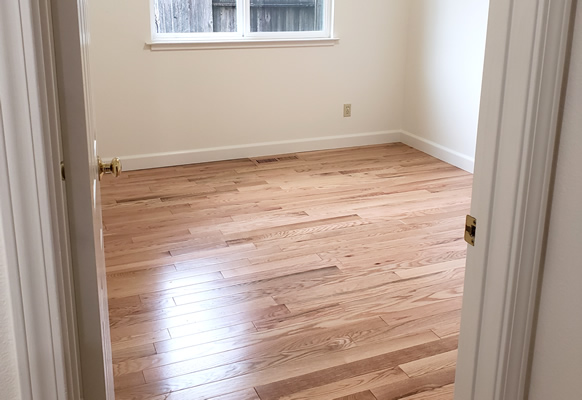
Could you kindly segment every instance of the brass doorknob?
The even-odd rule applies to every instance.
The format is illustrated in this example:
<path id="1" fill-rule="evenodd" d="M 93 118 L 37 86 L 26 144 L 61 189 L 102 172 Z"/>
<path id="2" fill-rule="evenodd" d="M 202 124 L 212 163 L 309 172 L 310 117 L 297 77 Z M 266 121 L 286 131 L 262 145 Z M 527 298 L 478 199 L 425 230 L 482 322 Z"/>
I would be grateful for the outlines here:
<path id="1" fill-rule="evenodd" d="M 103 174 L 113 174 L 116 178 L 121 174 L 122 170 L 122 165 L 120 159 L 116 157 L 112 159 L 111 163 L 106 163 L 104 164 L 98 156 L 99 179 L 101 181 Z"/>

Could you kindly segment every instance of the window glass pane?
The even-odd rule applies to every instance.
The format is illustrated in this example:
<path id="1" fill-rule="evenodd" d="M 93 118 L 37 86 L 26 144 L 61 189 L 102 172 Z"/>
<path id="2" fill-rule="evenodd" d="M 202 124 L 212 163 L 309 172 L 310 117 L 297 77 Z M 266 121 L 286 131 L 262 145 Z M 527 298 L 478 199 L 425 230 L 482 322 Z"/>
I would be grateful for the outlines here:
<path id="1" fill-rule="evenodd" d="M 323 4 L 324 0 L 250 0 L 250 28 L 251 32 L 286 32 L 309 31 L 319 31 L 323 30 Z"/>
<path id="2" fill-rule="evenodd" d="M 154 0 L 155 25 L 157 33 L 186 33 L 209 32 L 237 32 L 237 23 L 236 0 Z"/>

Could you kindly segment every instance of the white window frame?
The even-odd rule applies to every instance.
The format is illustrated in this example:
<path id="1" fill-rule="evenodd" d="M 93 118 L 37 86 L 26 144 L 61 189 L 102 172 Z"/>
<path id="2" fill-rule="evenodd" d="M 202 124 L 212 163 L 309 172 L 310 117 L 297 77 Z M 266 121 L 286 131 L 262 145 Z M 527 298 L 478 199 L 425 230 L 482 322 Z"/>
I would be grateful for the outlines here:
<path id="1" fill-rule="evenodd" d="M 153 46 L 157 44 L 206 43 L 234 43 L 239 42 L 243 43 L 256 42 L 290 41 L 294 42 L 303 41 L 317 41 L 329 39 L 333 41 L 333 16 L 334 0 L 323 0 L 324 14 L 323 29 L 320 31 L 270 32 L 250 32 L 250 0 L 236 0 L 237 8 L 237 32 L 220 32 L 180 33 L 158 33 L 156 28 L 155 17 L 155 0 L 150 0 L 151 40 L 148 44 Z"/>

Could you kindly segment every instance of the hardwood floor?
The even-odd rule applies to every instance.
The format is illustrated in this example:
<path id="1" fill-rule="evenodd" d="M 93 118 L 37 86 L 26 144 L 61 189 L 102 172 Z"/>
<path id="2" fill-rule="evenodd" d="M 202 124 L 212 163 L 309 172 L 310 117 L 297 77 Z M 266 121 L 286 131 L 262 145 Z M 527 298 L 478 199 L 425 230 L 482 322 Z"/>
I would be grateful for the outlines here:
<path id="1" fill-rule="evenodd" d="M 111 330 L 117 400 L 181 400 L 204 399 L 222 400 L 327 399 L 331 400 L 452 399 L 466 247 L 462 237 L 465 215 L 469 211 L 472 175 L 399 143 L 359 148 L 314 152 L 255 160 L 248 159 L 128 172 L 115 180 L 108 176 L 102 184 L 103 212 Z"/>

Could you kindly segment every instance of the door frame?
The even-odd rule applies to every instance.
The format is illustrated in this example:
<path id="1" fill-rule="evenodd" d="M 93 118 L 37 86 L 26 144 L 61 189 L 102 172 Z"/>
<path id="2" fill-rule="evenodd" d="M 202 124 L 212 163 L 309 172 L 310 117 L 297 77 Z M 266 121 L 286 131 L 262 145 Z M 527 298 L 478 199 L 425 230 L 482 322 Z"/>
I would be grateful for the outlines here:
<path id="1" fill-rule="evenodd" d="M 478 220 L 476 246 L 468 251 L 455 398 L 460 399 L 520 399 L 526 389 L 532 324 L 542 253 L 561 96 L 572 0 L 491 0 L 473 195 L 472 213 Z M 7 48 L 14 56 L 0 58 L 0 70 L 9 71 L 11 103 L 2 109 L 4 129 L 0 129 L 0 203 L 9 269 L 10 295 L 15 328 L 22 398 L 58 399 L 79 398 L 79 370 L 73 296 L 67 242 L 66 206 L 60 179 L 60 148 L 58 104 L 55 99 L 56 82 L 52 62 L 53 39 L 50 30 L 38 27 L 50 22 L 50 3 L 58 0 L 8 0 L 0 3 L 1 16 L 8 10 L 19 13 L 20 17 L 0 25 L 0 37 L 9 37 Z M 19 134 L 10 134 L 12 126 Z"/>
<path id="2" fill-rule="evenodd" d="M 42 399 L 80 399 L 80 389 L 74 297 L 72 290 L 72 272 L 69 259 L 67 214 L 63 184 L 61 180 L 58 105 L 51 96 L 55 88 L 50 49 L 52 38 L 49 31 L 41 30 L 41 18 L 48 18 L 46 11 L 47 1 L 11 0 L 0 2 L 0 221 L 5 244 L 10 302 L 16 351 L 19 392 L 22 400 Z"/>
<path id="3" fill-rule="evenodd" d="M 528 389 L 530 350 L 543 255 L 556 142 L 561 116 L 562 97 L 565 90 L 565 72 L 571 41 L 575 0 L 499 1 L 491 0 L 477 146 L 474 189 L 471 214 L 477 218 L 476 246 L 468 249 L 455 394 L 455 399 L 524 399 Z"/>

